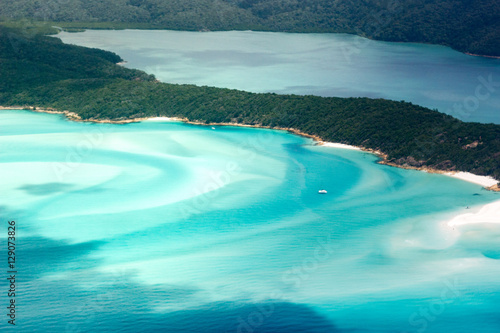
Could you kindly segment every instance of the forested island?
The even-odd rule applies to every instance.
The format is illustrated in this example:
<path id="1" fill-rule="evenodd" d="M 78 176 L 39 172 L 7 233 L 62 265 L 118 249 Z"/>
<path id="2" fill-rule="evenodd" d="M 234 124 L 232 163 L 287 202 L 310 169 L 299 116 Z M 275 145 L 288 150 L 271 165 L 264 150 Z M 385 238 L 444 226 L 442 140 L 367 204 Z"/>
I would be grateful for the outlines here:
<path id="1" fill-rule="evenodd" d="M 340 0 L 182 0 L 169 1 L 161 0 L 50 0 L 44 1 L 22 0 L 3 0 L 0 9 L 0 19 L 17 21 L 24 19 L 46 22 L 48 26 L 55 25 L 71 30 L 90 28 L 117 29 L 130 28 L 151 29 L 198 30 L 251 30 L 288 32 L 349 33 L 380 40 L 439 44 L 449 46 L 457 50 L 468 53 L 492 56 L 500 56 L 500 2 L 496 0 Z"/>
<path id="2" fill-rule="evenodd" d="M 108 120 L 117 121 L 136 118 L 164 116 L 182 118 L 201 123 L 229 123 L 268 127 L 293 129 L 329 141 L 359 146 L 386 154 L 386 162 L 403 167 L 431 168 L 436 170 L 465 171 L 480 175 L 489 175 L 500 181 L 500 125 L 463 122 L 445 114 L 409 103 L 367 98 L 328 98 L 313 96 L 259 94 L 227 89 L 161 83 L 152 75 L 117 65 L 122 59 L 116 54 L 101 50 L 63 44 L 58 38 L 46 36 L 31 31 L 0 27 L 0 106 L 31 106 L 73 112 L 83 120 Z"/>

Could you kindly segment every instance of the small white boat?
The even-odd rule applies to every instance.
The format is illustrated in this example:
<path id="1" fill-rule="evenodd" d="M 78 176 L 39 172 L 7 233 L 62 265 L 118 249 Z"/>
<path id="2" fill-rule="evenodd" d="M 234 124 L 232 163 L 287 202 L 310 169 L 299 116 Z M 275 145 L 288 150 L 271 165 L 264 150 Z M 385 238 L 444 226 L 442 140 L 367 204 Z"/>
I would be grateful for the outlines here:
<path id="1" fill-rule="evenodd" d="M 215 127 L 211 127 L 212 130 L 215 130 Z"/>
<path id="2" fill-rule="evenodd" d="M 325 190 L 319 190 L 318 193 L 321 194 L 327 194 L 327 191 Z"/>

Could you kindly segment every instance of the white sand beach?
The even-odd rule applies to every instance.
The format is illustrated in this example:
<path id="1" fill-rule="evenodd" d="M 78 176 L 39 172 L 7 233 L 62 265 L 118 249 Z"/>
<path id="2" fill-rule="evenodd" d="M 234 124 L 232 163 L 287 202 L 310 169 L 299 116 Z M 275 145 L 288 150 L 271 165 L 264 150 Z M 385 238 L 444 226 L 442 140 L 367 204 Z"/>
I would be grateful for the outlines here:
<path id="1" fill-rule="evenodd" d="M 436 172 L 459 179 L 481 185 L 490 190 L 497 191 L 500 189 L 496 186 L 499 182 L 493 178 L 488 176 L 481 176 L 466 172 L 444 172 L 437 170 L 429 170 L 432 172 Z M 83 121 L 101 123 L 130 123 L 143 121 L 158 122 L 175 122 L 179 121 L 194 124 L 207 125 L 201 123 L 189 121 L 184 118 L 159 116 L 161 117 L 138 118 L 114 121 L 112 120 L 102 120 L 88 119 Z M 366 150 L 356 146 L 339 143 L 321 141 L 319 137 L 307 134 L 297 130 L 286 128 L 279 128 L 306 137 L 310 137 L 317 141 L 317 145 L 335 148 L 361 151 Z M 36 112 L 63 114 L 69 119 L 75 121 L 82 121 L 79 115 L 73 112 L 65 111 L 60 111 L 49 109 L 40 108 L 36 109 L 29 105 L 28 110 Z M 208 125 L 223 125 L 245 127 L 256 127 L 267 128 L 269 127 L 242 124 L 224 123 L 219 123 L 215 124 L 211 123 Z M 0 106 L 0 110 L 17 110 L 24 109 L 21 107 L 8 107 Z M 378 155 L 385 159 L 384 154 L 380 152 L 367 150 Z M 416 168 L 423 171 L 428 172 L 430 171 L 424 168 Z M 402 167 L 401 165 L 389 164 L 398 167 Z"/>
<path id="2" fill-rule="evenodd" d="M 498 181 L 491 177 L 487 176 L 481 176 L 466 172 L 446 172 L 444 174 L 452 177 L 470 182 L 481 185 L 484 187 L 490 187 L 495 185 L 499 182 Z"/>
<path id="3" fill-rule="evenodd" d="M 147 118 L 143 121 L 163 122 L 166 121 L 181 121 L 181 119 L 173 117 L 153 117 L 151 118 Z"/>
<path id="4" fill-rule="evenodd" d="M 327 147 L 331 147 L 344 149 L 357 150 L 361 150 L 361 148 L 355 146 L 339 143 L 325 142 L 321 141 L 317 143 L 319 145 Z"/>
<path id="5" fill-rule="evenodd" d="M 485 205 L 478 211 L 459 215 L 455 217 L 451 220 L 447 222 L 448 227 L 452 227 L 470 224 L 485 223 L 489 223 L 500 224 L 500 200 L 499 200 L 492 203 Z"/>

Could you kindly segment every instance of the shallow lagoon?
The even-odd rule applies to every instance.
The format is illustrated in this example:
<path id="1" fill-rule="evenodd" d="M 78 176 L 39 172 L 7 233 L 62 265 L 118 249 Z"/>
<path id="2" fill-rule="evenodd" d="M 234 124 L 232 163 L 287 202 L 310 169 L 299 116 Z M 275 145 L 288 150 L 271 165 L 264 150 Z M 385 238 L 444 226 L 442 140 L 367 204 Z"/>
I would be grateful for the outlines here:
<path id="1" fill-rule="evenodd" d="M 61 332 L 97 331 L 244 332 L 418 332 L 499 332 L 500 251 L 498 225 L 482 224 L 452 228 L 443 223 L 455 215 L 499 199 L 499 194 L 486 191 L 479 186 L 444 176 L 377 165 L 375 156 L 364 152 L 317 146 L 310 140 L 280 131 L 230 127 L 205 127 L 172 122 L 146 122 L 123 125 L 110 125 L 68 122 L 60 116 L 19 111 L 0 111 L 0 130 L 2 193 L 0 204 L 3 219 L 16 219 L 18 226 L 19 303 L 18 318 L 20 331 Z M 327 188 L 328 195 L 318 195 L 317 190 Z"/>

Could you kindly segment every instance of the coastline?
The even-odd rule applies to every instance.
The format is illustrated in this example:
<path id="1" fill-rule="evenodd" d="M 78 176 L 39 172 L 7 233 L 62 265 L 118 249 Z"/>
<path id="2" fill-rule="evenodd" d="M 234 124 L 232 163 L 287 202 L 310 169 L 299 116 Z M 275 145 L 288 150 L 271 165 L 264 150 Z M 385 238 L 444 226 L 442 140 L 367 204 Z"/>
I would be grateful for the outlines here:
<path id="1" fill-rule="evenodd" d="M 463 53 L 470 56 L 481 57 L 482 57 L 494 59 L 500 59 L 500 56 L 492 56 L 486 55 L 476 54 L 465 52 Z"/>
<path id="2" fill-rule="evenodd" d="M 68 120 L 77 121 L 82 121 L 81 117 L 76 113 L 75 112 L 65 111 L 60 111 L 50 108 L 41 108 L 29 106 L 29 107 L 23 106 L 25 107 L 10 107 L 0 106 L 0 110 L 23 110 L 27 111 L 43 113 L 56 114 L 63 114 Z"/>
<path id="3" fill-rule="evenodd" d="M 481 185 L 486 188 L 488 188 L 493 187 L 497 185 L 498 181 L 497 181 L 491 177 L 487 176 L 480 176 L 467 172 L 445 172 L 444 175 L 446 175 L 459 179 L 473 183 Z"/>
<path id="4" fill-rule="evenodd" d="M 342 149 L 355 150 L 361 151 L 362 149 L 359 147 L 354 146 L 340 143 L 328 142 L 320 141 L 319 140 L 318 145 L 328 147 L 330 147 Z"/>
<path id="5" fill-rule="evenodd" d="M 320 33 L 327 34 L 345 34 L 357 36 L 367 39 L 371 41 L 378 41 L 392 43 L 398 43 L 431 45 L 435 45 L 447 47 L 453 50 L 466 55 L 477 57 L 481 57 L 495 59 L 500 59 L 500 56 L 496 56 L 477 54 L 459 50 L 447 44 L 440 44 L 428 42 L 404 41 L 395 41 L 383 39 L 378 39 L 372 36 L 368 36 L 364 34 L 353 33 L 345 32 L 312 32 L 288 31 L 290 32 L 267 30 L 238 29 L 222 30 L 214 30 L 202 29 L 200 30 L 179 30 L 181 31 L 185 31 L 212 32 L 237 31 L 266 32 L 284 33 L 307 34 L 316 34 Z M 135 30 L 173 30 L 168 28 L 149 27 L 145 27 L 113 28 L 114 27 L 104 28 L 89 27 L 85 28 L 76 28 L 84 31 L 89 30 L 128 30 L 126 29 Z M 123 66 L 128 62 L 126 60 L 116 64 Z M 62 28 L 57 31 L 56 35 L 64 31 L 69 32 Z"/>
<path id="6" fill-rule="evenodd" d="M 398 168 L 416 170 L 431 173 L 435 173 L 444 175 L 483 186 L 487 190 L 500 192 L 500 182 L 489 176 L 482 176 L 473 174 L 469 172 L 440 170 L 427 167 L 417 167 L 397 164 L 389 161 L 387 155 L 380 151 L 360 146 L 356 146 L 340 143 L 327 142 L 318 136 L 309 134 L 293 128 L 273 127 L 256 124 L 252 125 L 236 123 L 206 123 L 195 121 L 191 121 L 186 118 L 158 116 L 113 120 L 89 119 L 83 120 L 77 113 L 68 111 L 60 111 L 50 108 L 40 108 L 32 106 L 15 107 L 13 106 L 6 107 L 0 105 L 0 110 L 22 110 L 34 112 L 54 114 L 63 114 L 69 121 L 111 124 L 127 124 L 145 121 L 179 121 L 188 124 L 207 126 L 228 126 L 269 129 L 286 131 L 293 134 L 313 139 L 319 146 L 362 151 L 377 155 L 381 160 L 377 163 Z"/>
<path id="7" fill-rule="evenodd" d="M 182 119 L 173 117 L 167 117 L 161 116 L 159 117 L 145 118 L 144 122 L 145 121 L 156 122 L 169 121 L 167 122 L 175 121 L 179 121 Z"/>
<path id="8" fill-rule="evenodd" d="M 477 175 L 469 172 L 459 171 L 452 171 L 442 170 L 431 168 L 426 166 L 420 167 L 416 167 L 405 165 L 401 165 L 391 162 L 387 161 L 387 156 L 381 152 L 372 151 L 383 159 L 377 163 L 404 169 L 413 170 L 423 171 L 423 172 L 440 174 L 454 178 L 480 185 L 487 190 L 496 192 L 500 192 L 500 187 L 498 184 L 500 182 L 489 176 Z"/>
<path id="9" fill-rule="evenodd" d="M 111 120 L 107 119 L 103 120 L 99 119 L 89 119 L 83 120 L 77 113 L 68 111 L 61 111 L 50 108 L 42 108 L 30 106 L 16 107 L 10 107 L 0 106 L 0 110 L 21 110 L 33 112 L 55 114 L 59 114 L 64 115 L 67 119 L 71 121 L 82 122 L 99 123 L 108 124 L 126 124 L 139 122 L 144 121 L 188 121 L 184 118 L 168 117 L 148 117 L 127 119 Z"/>
<path id="10" fill-rule="evenodd" d="M 450 220 L 446 221 L 446 225 L 451 228 L 473 224 L 485 223 L 492 224 L 500 224 L 500 199 L 491 203 L 475 208 L 473 212 L 469 213 L 461 214 L 454 217 Z"/>

